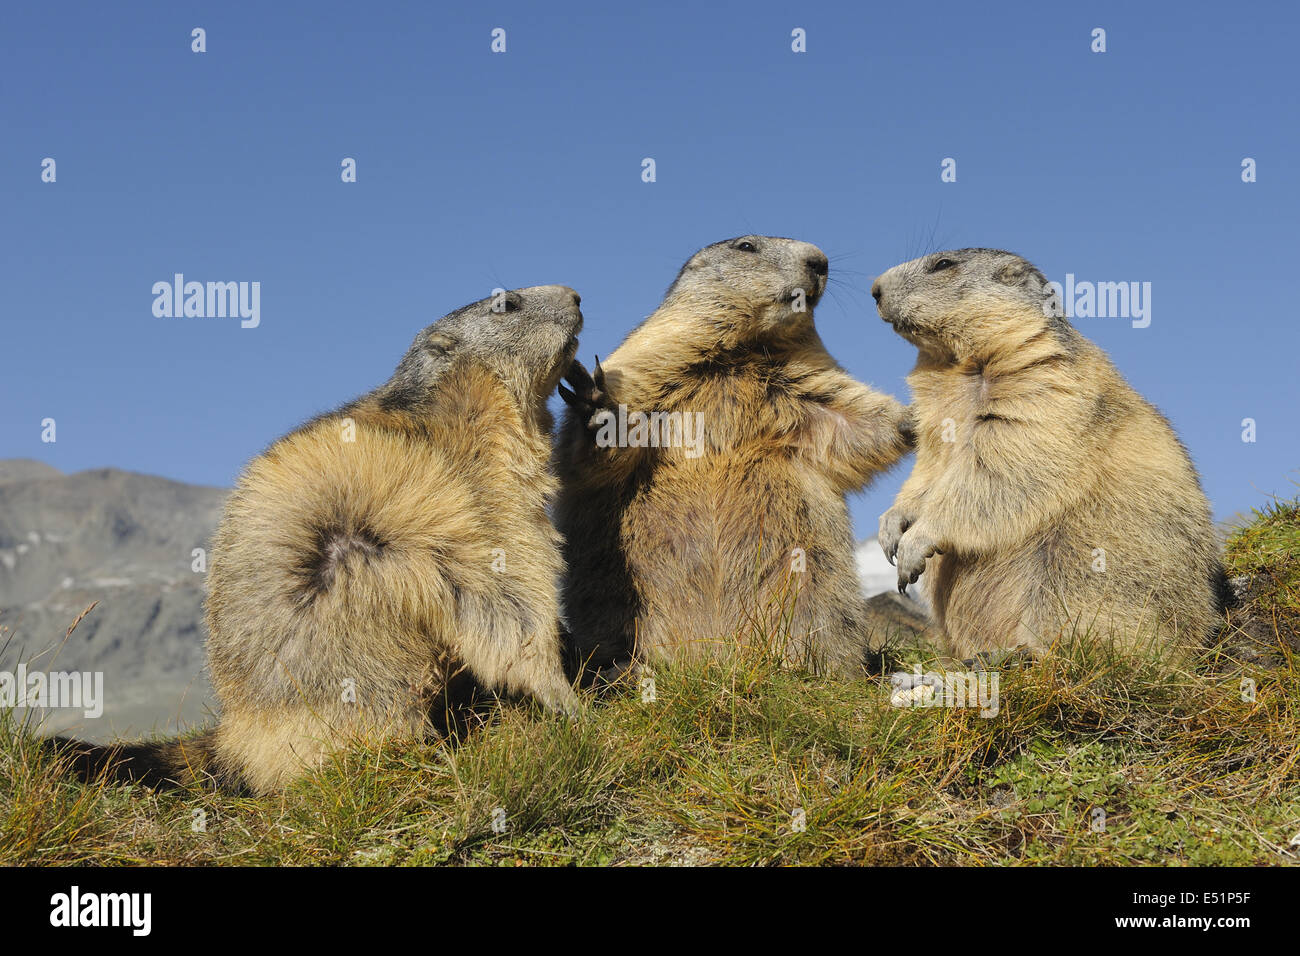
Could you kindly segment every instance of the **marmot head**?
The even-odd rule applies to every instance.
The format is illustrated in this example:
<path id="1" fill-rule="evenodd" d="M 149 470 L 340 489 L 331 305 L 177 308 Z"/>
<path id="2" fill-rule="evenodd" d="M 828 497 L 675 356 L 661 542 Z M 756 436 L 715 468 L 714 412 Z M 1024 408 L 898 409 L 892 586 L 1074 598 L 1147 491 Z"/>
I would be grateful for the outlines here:
<path id="1" fill-rule="evenodd" d="M 484 367 L 500 378 L 523 409 L 545 402 L 572 361 L 583 322 L 578 294 L 567 286 L 549 285 L 502 292 L 458 309 L 420 331 L 390 380 L 379 390 L 379 401 L 387 407 L 417 407 L 426 402 L 447 370 L 460 361 Z"/>
<path id="2" fill-rule="evenodd" d="M 785 238 L 749 235 L 721 241 L 701 249 L 686 262 L 665 295 L 664 307 L 682 306 L 691 312 L 702 314 L 718 326 L 723 338 L 739 343 L 795 337 L 811 329 L 813 308 L 825 291 L 828 275 L 828 258 L 813 244 Z"/>
<path id="3" fill-rule="evenodd" d="M 1054 306 L 1053 289 L 1040 271 L 1020 256 L 997 249 L 970 248 L 938 252 L 892 267 L 876 279 L 871 290 L 882 319 L 892 324 L 896 332 L 920 347 L 938 349 L 960 357 L 978 350 L 986 340 L 1013 325 L 1023 326 L 1026 322 L 1064 334 L 1070 327 Z"/>

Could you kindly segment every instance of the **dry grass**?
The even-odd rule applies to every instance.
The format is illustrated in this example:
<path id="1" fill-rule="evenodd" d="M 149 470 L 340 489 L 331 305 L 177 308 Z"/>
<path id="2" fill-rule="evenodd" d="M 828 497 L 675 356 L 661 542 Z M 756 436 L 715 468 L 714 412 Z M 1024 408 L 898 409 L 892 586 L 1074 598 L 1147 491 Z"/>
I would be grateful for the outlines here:
<path id="1" fill-rule="evenodd" d="M 1300 513 L 1294 503 L 1268 509 L 1228 544 L 1231 573 L 1246 577 L 1248 599 L 1231 626 L 1272 624 L 1271 655 L 1241 660 L 1215 649 L 1185 670 L 1082 643 L 1035 665 L 1001 670 L 999 714 L 987 719 L 971 708 L 892 707 L 887 678 L 846 682 L 819 678 L 789 660 L 780 609 L 760 608 L 748 624 L 770 638 L 749 649 L 740 640 L 719 656 L 656 669 L 653 700 L 630 684 L 571 719 L 546 715 L 527 705 L 503 705 L 458 742 L 349 751 L 277 799 L 234 798 L 197 789 L 164 793 L 72 783 L 31 741 L 13 713 L 0 714 L 0 863 L 329 864 L 1154 864 L 1285 864 L 1300 858 L 1300 675 L 1287 639 L 1300 621 Z M 893 666 L 930 665 L 919 647 L 892 649 Z"/>

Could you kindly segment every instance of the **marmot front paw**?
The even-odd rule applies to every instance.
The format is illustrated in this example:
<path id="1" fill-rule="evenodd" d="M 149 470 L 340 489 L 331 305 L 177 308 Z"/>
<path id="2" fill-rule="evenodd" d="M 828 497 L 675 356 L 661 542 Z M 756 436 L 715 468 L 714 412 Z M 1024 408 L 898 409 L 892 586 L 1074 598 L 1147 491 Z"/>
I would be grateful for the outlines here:
<path id="1" fill-rule="evenodd" d="M 895 505 L 886 511 L 879 519 L 878 540 L 886 558 L 891 564 L 895 563 L 895 557 L 901 537 L 915 521 L 914 517 Z"/>
<path id="2" fill-rule="evenodd" d="M 905 593 L 907 585 L 915 583 L 925 569 L 927 559 L 937 553 L 942 553 L 934 539 L 920 526 L 914 525 L 903 534 L 897 545 L 898 588 L 901 593 Z"/>
<path id="3" fill-rule="evenodd" d="M 616 412 L 617 404 L 609 395 L 603 369 L 597 355 L 593 377 L 576 357 L 564 377 L 572 387 L 572 391 L 562 383 L 557 386 L 561 397 L 586 424 L 588 429 L 593 430 L 598 428 L 605 412 Z"/>

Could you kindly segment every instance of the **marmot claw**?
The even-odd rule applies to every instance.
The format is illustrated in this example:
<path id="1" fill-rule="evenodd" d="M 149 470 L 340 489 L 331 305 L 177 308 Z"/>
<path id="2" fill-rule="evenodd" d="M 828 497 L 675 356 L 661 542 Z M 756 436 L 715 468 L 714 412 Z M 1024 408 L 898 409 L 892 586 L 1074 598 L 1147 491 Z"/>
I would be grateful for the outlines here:
<path id="1" fill-rule="evenodd" d="M 893 506 L 879 518 L 878 534 L 877 538 L 886 558 L 891 564 L 895 564 L 895 558 L 902 535 L 906 532 L 913 522 L 912 518 L 903 513 L 901 509 Z"/>
<path id="2" fill-rule="evenodd" d="M 594 375 L 590 373 L 576 357 L 563 377 L 572 386 L 572 390 L 562 383 L 558 385 L 559 394 L 566 404 L 573 408 L 579 417 L 586 421 L 588 428 L 595 428 L 599 426 L 598 414 L 603 411 L 612 410 L 617 407 L 608 394 L 603 368 L 597 355 L 595 362 Z"/>
<path id="3" fill-rule="evenodd" d="M 934 540 L 914 525 L 900 538 L 896 547 L 899 591 L 904 594 L 908 584 L 915 583 L 924 571 L 928 558 L 937 553 L 942 553 Z"/>

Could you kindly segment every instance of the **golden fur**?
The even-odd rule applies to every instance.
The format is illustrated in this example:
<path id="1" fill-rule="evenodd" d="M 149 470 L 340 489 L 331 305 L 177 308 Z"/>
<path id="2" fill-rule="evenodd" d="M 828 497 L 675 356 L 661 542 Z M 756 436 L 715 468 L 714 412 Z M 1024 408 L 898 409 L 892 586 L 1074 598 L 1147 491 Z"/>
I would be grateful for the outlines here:
<path id="1" fill-rule="evenodd" d="M 960 250 L 931 255 L 885 272 L 873 288 L 883 316 L 920 349 L 917 364 L 908 379 L 916 419 L 917 461 L 891 509 L 881 519 L 880 539 L 888 557 L 896 550 L 901 587 L 921 574 L 937 623 L 959 657 L 1019 644 L 1039 655 L 1054 642 L 1079 636 L 1167 648 L 1201 642 L 1216 626 L 1221 575 L 1209 507 L 1189 458 L 1167 421 L 1126 383 L 1103 352 L 1044 306 L 1051 289 L 1038 271 L 1019 257 L 993 250 Z"/>
<path id="2" fill-rule="evenodd" d="M 560 540 L 545 511 L 557 482 L 549 470 L 551 418 L 544 403 L 573 357 L 581 317 L 575 292 L 562 286 L 525 289 L 460 309 L 421 332 L 390 381 L 374 392 L 283 437 L 248 465 L 238 481 L 214 540 L 206 606 L 209 666 L 221 713 L 217 728 L 193 740 L 108 748 L 72 745 L 82 776 L 111 765 L 115 776 L 141 780 L 186 779 L 200 771 L 259 793 L 279 790 L 328 753 L 357 740 L 422 737 L 459 701 L 468 677 L 491 692 L 532 696 L 548 708 L 573 710 L 578 699 L 564 676 L 559 625 Z"/>
<path id="3" fill-rule="evenodd" d="M 565 611 L 577 663 L 597 668 L 635 656 L 649 662 L 690 650 L 704 652 L 739 633 L 747 640 L 766 627 L 761 609 L 771 600 L 789 599 L 790 629 L 797 649 L 814 663 L 841 673 L 858 673 L 871 630 L 854 563 L 854 543 L 845 497 L 897 461 L 909 447 L 900 429 L 906 410 L 898 402 L 850 378 L 829 355 L 813 327 L 811 309 L 825 283 L 825 257 L 816 247 L 788 240 L 747 236 L 708 247 L 687 263 L 662 305 L 603 363 L 604 381 L 595 404 L 606 409 L 699 413 L 703 424 L 703 454 L 692 458 L 683 447 L 597 447 L 585 408 L 571 409 L 561 428 L 556 452 L 562 485 L 555 518 L 566 539 Z M 807 292 L 807 311 L 794 311 L 788 296 L 798 288 Z M 737 248 L 744 241 L 758 248 L 755 254 Z"/>

